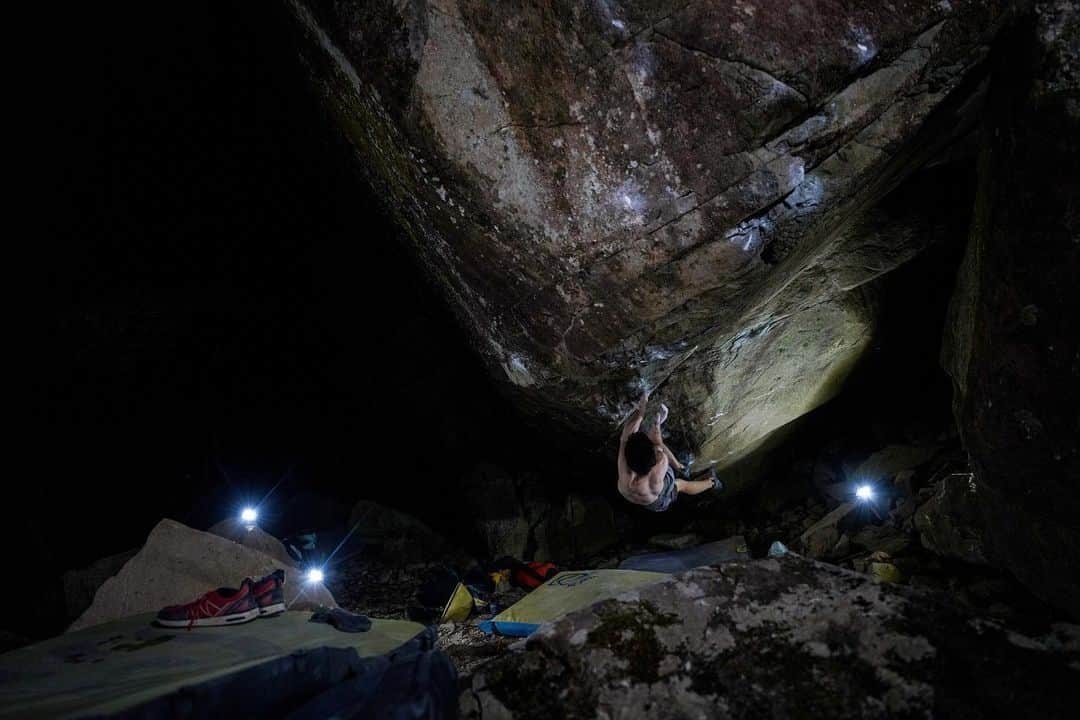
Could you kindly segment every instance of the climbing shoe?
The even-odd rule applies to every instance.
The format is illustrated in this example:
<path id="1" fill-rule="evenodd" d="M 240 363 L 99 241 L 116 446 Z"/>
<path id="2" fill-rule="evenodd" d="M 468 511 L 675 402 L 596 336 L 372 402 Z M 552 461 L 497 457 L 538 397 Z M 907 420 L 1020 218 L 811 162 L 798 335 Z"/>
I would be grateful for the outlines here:
<path id="1" fill-rule="evenodd" d="M 714 465 L 696 473 L 689 479 L 696 480 L 711 480 L 713 484 L 712 490 L 718 492 L 723 490 L 723 484 L 717 476 Z"/>
<path id="2" fill-rule="evenodd" d="M 222 626 L 246 623 L 259 617 L 259 607 L 251 590 L 250 581 L 245 579 L 240 588 L 218 588 L 187 604 L 166 607 L 158 612 L 156 620 L 159 625 L 170 627 Z"/>
<path id="3" fill-rule="evenodd" d="M 283 588 L 285 581 L 285 570 L 279 569 L 258 580 L 249 580 L 252 593 L 258 606 L 258 616 L 271 616 L 279 614 L 286 610 L 285 598 Z"/>
<path id="4" fill-rule="evenodd" d="M 682 469 L 677 472 L 677 476 L 687 480 L 692 479 L 693 471 L 692 467 L 695 460 L 693 453 L 687 452 L 682 453 L 676 453 L 676 457 L 682 465 Z"/>

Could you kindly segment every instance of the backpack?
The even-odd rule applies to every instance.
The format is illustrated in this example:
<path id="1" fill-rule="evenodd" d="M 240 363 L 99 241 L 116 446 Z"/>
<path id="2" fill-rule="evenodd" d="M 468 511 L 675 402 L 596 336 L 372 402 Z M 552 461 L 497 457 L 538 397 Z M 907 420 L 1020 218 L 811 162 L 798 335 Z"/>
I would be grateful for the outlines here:
<path id="1" fill-rule="evenodd" d="M 531 590 L 539 586 L 557 574 L 558 570 L 554 564 L 549 562 L 530 561 L 526 563 L 520 563 L 514 568 L 511 576 L 514 584 L 524 589 Z"/>

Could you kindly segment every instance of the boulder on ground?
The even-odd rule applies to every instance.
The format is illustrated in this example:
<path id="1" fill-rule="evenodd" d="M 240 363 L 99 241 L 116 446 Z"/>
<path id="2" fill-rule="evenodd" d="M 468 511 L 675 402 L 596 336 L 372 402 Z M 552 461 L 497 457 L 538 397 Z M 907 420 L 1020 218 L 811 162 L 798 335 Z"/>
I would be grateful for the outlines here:
<path id="1" fill-rule="evenodd" d="M 497 466 L 489 463 L 483 463 L 474 467 L 466 481 L 465 496 L 471 521 L 484 543 L 491 558 L 505 557 L 523 558 L 528 547 L 531 527 L 514 478 Z"/>
<path id="2" fill-rule="evenodd" d="M 837 527 L 833 524 L 819 527 L 813 527 L 800 538 L 800 548 L 808 557 L 819 559 L 830 557 L 841 547 L 841 535 Z"/>
<path id="3" fill-rule="evenodd" d="M 614 513 L 609 503 L 602 497 L 570 494 L 559 503 L 552 502 L 546 495 L 542 484 L 535 477 L 527 475 L 516 479 L 497 466 L 489 463 L 481 463 L 474 467 L 468 476 L 464 490 L 470 521 L 492 558 L 507 556 L 519 559 L 561 562 L 590 557 L 616 543 L 618 539 Z"/>
<path id="4" fill-rule="evenodd" d="M 417 518 L 389 507 L 367 500 L 360 500 L 353 508 L 349 521 L 351 532 L 350 541 L 381 546 L 386 561 L 402 565 L 445 561 L 452 565 L 466 566 L 471 560 L 468 556 Z"/>
<path id="5" fill-rule="evenodd" d="M 535 534 L 537 545 L 535 559 L 552 561 L 559 563 L 588 558 L 617 543 L 619 538 L 613 511 L 610 504 L 602 497 L 571 494 L 566 498 L 561 512 L 549 512 L 543 522 L 536 527 Z"/>
<path id="6" fill-rule="evenodd" d="M 857 466 L 849 477 L 851 481 L 858 483 L 867 482 L 871 483 L 891 480 L 903 471 L 912 470 L 930 461 L 939 451 L 938 446 L 914 445 L 889 445 L 873 454 Z"/>
<path id="7" fill-rule="evenodd" d="M 993 622 L 965 614 L 942 597 L 881 582 L 870 577 L 788 554 L 782 557 L 696 569 L 596 604 L 542 626 L 520 650 L 494 660 L 479 670 L 461 699 L 464 718 L 628 718 L 718 717 L 723 718 L 790 717 L 868 718 L 899 717 L 1072 717 L 1080 699 L 1080 655 L 1059 630 L 1043 639 L 1023 636 Z"/>
<path id="8" fill-rule="evenodd" d="M 228 518 L 209 528 L 207 532 L 214 534 L 263 553 L 288 566 L 296 566 L 296 561 L 290 556 L 282 542 L 257 526 L 251 527 L 234 518 Z"/>
<path id="9" fill-rule="evenodd" d="M 810 527 L 800 536 L 799 543 L 804 553 L 813 558 L 823 558 L 837 545 L 840 539 L 839 522 L 845 518 L 855 507 L 854 502 L 845 502 L 820 519 Z"/>
<path id="10" fill-rule="evenodd" d="M 977 485 L 974 474 L 957 474 L 948 476 L 942 481 L 938 490 L 929 500 L 917 509 L 914 521 L 922 546 L 937 554 L 972 563 L 982 564 L 987 562 L 983 532 L 977 497 Z"/>
<path id="11" fill-rule="evenodd" d="M 91 605 L 98 590 L 107 579 L 115 575 L 129 560 L 135 556 L 138 550 L 132 550 L 100 559 L 85 568 L 66 572 L 62 578 L 66 611 L 68 621 L 75 620 Z"/>
<path id="12" fill-rule="evenodd" d="M 163 519 L 150 533 L 143 548 L 98 590 L 90 607 L 69 627 L 71 631 L 146 612 L 154 612 L 165 606 L 186 603 L 217 587 L 237 587 L 245 577 L 260 577 L 280 568 L 286 571 L 285 597 L 290 609 L 309 609 L 320 605 L 337 606 L 333 596 L 323 585 L 309 585 L 295 568 L 265 554 L 214 534 L 195 530 L 169 519 Z"/>
<path id="13" fill-rule="evenodd" d="M 867 525 L 854 534 L 851 539 L 854 545 L 872 552 L 884 552 L 890 555 L 896 555 L 901 553 L 911 546 L 911 539 L 904 533 L 890 526 Z"/>

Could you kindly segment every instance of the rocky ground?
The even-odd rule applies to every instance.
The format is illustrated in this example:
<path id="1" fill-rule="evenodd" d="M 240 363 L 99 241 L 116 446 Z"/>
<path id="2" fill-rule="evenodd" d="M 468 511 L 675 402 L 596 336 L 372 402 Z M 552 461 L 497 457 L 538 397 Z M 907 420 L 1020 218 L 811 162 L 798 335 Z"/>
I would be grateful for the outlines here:
<path id="1" fill-rule="evenodd" d="M 570 614 L 541 628 L 515 653 L 480 668 L 460 699 L 464 718 L 603 717 L 622 718 L 727 717 L 1068 717 L 1074 714 L 1080 670 L 1080 633 L 1075 625 L 1057 624 L 1038 636 L 1023 635 L 992 621 L 973 617 L 931 593 L 897 587 L 851 571 L 789 554 L 783 557 L 738 562 L 694 570 Z"/>
<path id="2" fill-rule="evenodd" d="M 328 584 L 339 604 L 351 611 L 381 618 L 412 619 L 425 612 L 418 604 L 422 586 L 444 566 L 438 563 L 417 563 L 405 566 L 399 566 L 360 554 L 338 564 L 333 577 Z M 492 617 L 493 612 L 477 612 L 467 623 L 444 622 L 438 625 L 438 644 L 448 654 L 461 677 L 470 677 L 475 670 L 489 660 L 502 655 L 515 640 L 485 633 L 476 627 L 476 622 Z M 503 607 L 508 606 L 524 595 L 524 591 L 508 588 L 499 593 L 493 600 Z"/>
<path id="3" fill-rule="evenodd" d="M 1039 637 L 1070 617 L 1039 601 L 1010 575 L 986 563 L 979 534 L 965 522 L 970 473 L 956 438 L 941 433 L 930 439 L 882 446 L 875 451 L 857 453 L 842 443 L 833 443 L 776 471 L 767 492 L 752 496 L 708 495 L 680 500 L 676 512 L 655 516 L 593 496 L 544 497 L 535 478 L 515 478 L 493 466 L 480 466 L 472 475 L 487 488 L 452 542 L 410 514 L 367 501 L 359 501 L 348 515 L 351 531 L 318 533 L 323 552 L 335 551 L 327 566 L 327 586 L 341 607 L 369 616 L 437 623 L 445 599 L 434 598 L 424 589 L 437 577 L 485 577 L 498 557 L 552 560 L 562 569 L 611 568 L 633 554 L 691 547 L 715 540 L 742 535 L 752 557 L 761 558 L 775 540 L 799 554 L 892 586 L 926 590 L 944 597 L 963 612 L 997 622 L 1012 630 Z M 475 625 L 516 602 L 527 592 L 504 581 L 483 596 L 468 621 L 439 623 L 439 644 L 451 658 L 465 684 L 487 662 L 505 655 L 517 641 L 483 633 Z M 84 608 L 102 581 L 100 562 L 85 571 L 68 574 L 71 605 Z M 461 538 L 480 539 L 469 553 L 456 544 Z M 871 487 L 872 498 L 856 498 L 859 485 Z M 319 559 L 314 555 L 298 565 Z"/>
<path id="4" fill-rule="evenodd" d="M 948 592 L 954 599 L 973 611 L 1004 620 L 1027 622 L 1059 615 L 1007 574 L 990 566 L 982 549 L 982 540 L 969 517 L 968 507 L 973 491 L 970 468 L 955 439 L 936 444 L 887 446 L 858 463 L 844 462 L 827 450 L 812 461 L 796 465 L 794 482 L 810 486 L 809 498 L 788 502 L 760 518 L 731 518 L 718 523 L 700 519 L 695 523 L 721 533 L 742 534 L 758 553 L 776 538 L 804 555 L 875 576 L 887 582 Z M 859 500 L 855 492 L 861 484 L 870 487 L 873 499 Z"/>
<path id="5" fill-rule="evenodd" d="M 483 715 L 527 717 L 554 701 L 565 716 L 586 715 L 599 703 L 615 718 L 633 711 L 656 718 L 711 709 L 735 717 L 792 712 L 803 705 L 830 716 L 872 716 L 956 712 L 983 714 L 996 702 L 1053 717 L 1062 716 L 1073 675 L 1080 673 L 1080 625 L 1038 600 L 1009 575 L 987 564 L 978 534 L 965 524 L 969 474 L 954 437 L 942 436 L 929 441 L 887 445 L 867 454 L 835 444 L 777 470 L 771 493 L 748 497 L 713 495 L 680 500 L 679 514 L 664 518 L 613 508 L 600 496 L 540 500 L 525 480 L 504 481 L 503 505 L 492 492 L 461 527 L 462 536 L 482 539 L 472 555 L 413 516 L 369 501 L 359 501 L 349 516 L 351 531 L 318 532 L 320 549 L 295 565 L 300 569 L 329 550 L 326 585 L 340 606 L 359 614 L 437 624 L 439 645 L 458 671 L 462 710 L 468 718 Z M 743 535 L 752 558 L 700 569 L 549 623 L 529 641 L 486 634 L 476 624 L 522 599 L 527 591 L 504 581 L 491 583 L 466 621 L 439 622 L 452 583 L 486 578 L 508 550 L 518 558 L 552 560 L 565 570 L 617 567 L 625 558 L 646 552 L 687 548 L 736 535 Z M 247 553 L 218 525 L 210 534 L 184 529 L 186 541 L 172 544 L 194 548 L 217 544 Z M 132 575 L 140 557 L 149 570 L 161 540 L 154 535 L 118 576 Z M 129 597 L 114 577 L 94 605 L 124 615 L 106 596 Z M 165 564 L 174 574 L 229 554 L 219 548 L 186 565 Z M 279 542 L 261 531 L 243 533 L 239 540 L 262 547 Z M 778 540 L 794 552 L 776 561 L 765 553 Z M 242 559 L 221 568 L 221 579 L 241 575 Z M 90 579 L 89 572 L 68 584 L 83 597 Z M 859 485 L 872 487 L 872 497 L 857 498 Z M 664 523 L 684 525 L 681 531 L 660 531 Z M 294 570 L 290 582 L 303 584 Z"/>
<path id="6" fill-rule="evenodd" d="M 1044 635 L 1068 617 L 1041 602 L 1009 575 L 986 564 L 977 535 L 963 523 L 963 505 L 968 488 L 966 462 L 953 437 L 920 444 L 890 445 L 855 460 L 844 459 L 842 447 L 825 448 L 816 457 L 794 462 L 786 482 L 803 493 L 784 500 L 783 493 L 771 500 L 773 507 L 754 506 L 744 500 L 708 496 L 682 509 L 692 516 L 684 532 L 651 533 L 643 543 L 631 541 L 648 528 L 639 524 L 623 535 L 612 531 L 601 540 L 593 536 L 590 555 L 563 554 L 557 559 L 538 551 L 529 556 L 556 560 L 566 569 L 616 567 L 623 558 L 643 552 L 689 547 L 730 536 L 743 535 L 753 556 L 762 558 L 772 541 L 781 541 L 796 553 L 886 584 L 929 591 L 963 611 L 1027 634 Z M 350 610 L 380 617 L 426 619 L 419 600 L 424 583 L 442 568 L 455 567 L 453 558 L 401 564 L 375 546 L 338 561 L 330 585 L 338 602 Z M 467 622 L 439 625 L 439 643 L 455 663 L 464 684 L 490 660 L 504 656 L 517 641 L 484 634 L 474 624 L 493 615 L 489 608 L 479 608 Z M 494 524 L 478 514 L 472 521 L 492 543 L 489 558 L 507 547 L 507 537 L 515 537 L 513 517 L 502 517 Z M 508 606 L 524 595 L 524 591 L 504 586 L 489 598 L 497 610 Z M 606 502 L 596 497 L 588 501 L 593 513 L 610 518 L 611 508 L 599 509 Z M 860 501 L 854 494 L 860 483 L 872 487 L 873 497 Z M 530 528 L 525 511 L 520 511 L 521 529 Z M 474 569 L 484 563 L 469 559 Z M 459 573 L 468 570 L 458 562 Z M 452 552 L 459 560 L 465 553 Z"/>
<path id="7" fill-rule="evenodd" d="M 402 565 L 377 556 L 377 552 L 366 553 L 360 552 L 337 563 L 332 577 L 327 584 L 339 604 L 350 611 L 382 618 L 413 619 L 425 622 L 437 620 L 431 616 L 439 609 L 422 607 L 421 598 L 424 585 L 449 566 L 444 563 L 437 562 Z M 485 633 L 476 626 L 478 622 L 488 619 L 525 596 L 526 591 L 503 582 L 495 592 L 485 598 L 491 605 L 477 608 L 467 622 L 439 622 L 438 627 L 438 645 L 449 655 L 462 679 L 468 678 L 480 667 L 493 658 L 501 656 L 518 640 Z M 605 554 L 574 565 L 574 569 L 612 566 L 617 564 L 619 555 Z"/>

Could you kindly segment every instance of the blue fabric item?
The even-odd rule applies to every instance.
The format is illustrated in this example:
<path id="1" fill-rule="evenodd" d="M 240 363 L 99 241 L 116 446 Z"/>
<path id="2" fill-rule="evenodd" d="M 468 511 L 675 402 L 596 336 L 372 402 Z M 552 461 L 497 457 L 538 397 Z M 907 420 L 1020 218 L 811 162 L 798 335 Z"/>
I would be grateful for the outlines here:
<path id="1" fill-rule="evenodd" d="M 517 622 L 508 622 L 487 620 L 479 623 L 478 626 L 483 632 L 490 634 L 497 634 L 512 637 L 527 637 L 540 627 L 541 624 Z"/>
<path id="2" fill-rule="evenodd" d="M 371 629 L 372 624 L 370 619 L 366 616 L 349 612 L 341 608 L 331 608 L 321 607 L 312 614 L 309 622 L 318 622 L 328 624 L 343 632 L 365 632 Z"/>

